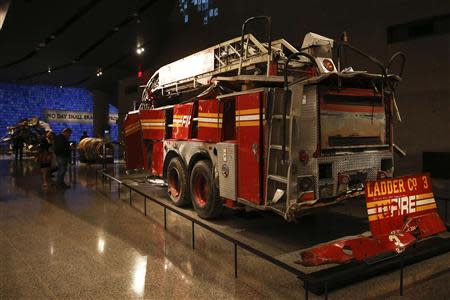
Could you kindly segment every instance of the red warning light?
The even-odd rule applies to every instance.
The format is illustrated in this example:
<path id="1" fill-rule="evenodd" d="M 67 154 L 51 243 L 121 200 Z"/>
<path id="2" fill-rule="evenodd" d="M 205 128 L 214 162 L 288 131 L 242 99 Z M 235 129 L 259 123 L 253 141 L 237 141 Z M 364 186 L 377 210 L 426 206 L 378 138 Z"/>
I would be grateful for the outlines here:
<path id="1" fill-rule="evenodd" d="M 137 76 L 139 78 L 141 78 L 143 74 L 142 71 L 138 71 Z"/>

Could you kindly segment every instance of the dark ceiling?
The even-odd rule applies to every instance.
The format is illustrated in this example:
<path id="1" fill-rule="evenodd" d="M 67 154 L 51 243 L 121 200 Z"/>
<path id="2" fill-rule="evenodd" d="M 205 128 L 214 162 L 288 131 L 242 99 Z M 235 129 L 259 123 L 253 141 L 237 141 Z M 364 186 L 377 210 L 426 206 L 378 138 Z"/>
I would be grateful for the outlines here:
<path id="1" fill-rule="evenodd" d="M 130 0 L 126 1 L 110 0 L 79 0 L 75 1 L 47 0 L 12 0 L 2 28 L 0 32 L 0 82 L 14 82 L 28 84 L 42 84 L 85 87 L 91 90 L 100 90 L 112 95 L 116 94 L 118 80 L 136 73 L 140 65 L 143 70 L 150 65 L 152 56 L 157 55 L 158 45 L 164 41 L 169 16 L 175 4 L 175 0 Z M 146 44 L 144 55 L 136 56 L 136 47 L 138 42 Z M 98 68 L 102 68 L 102 77 L 96 77 Z M 50 66 L 52 73 L 47 72 Z M 54 69 L 60 67 L 59 71 Z"/>

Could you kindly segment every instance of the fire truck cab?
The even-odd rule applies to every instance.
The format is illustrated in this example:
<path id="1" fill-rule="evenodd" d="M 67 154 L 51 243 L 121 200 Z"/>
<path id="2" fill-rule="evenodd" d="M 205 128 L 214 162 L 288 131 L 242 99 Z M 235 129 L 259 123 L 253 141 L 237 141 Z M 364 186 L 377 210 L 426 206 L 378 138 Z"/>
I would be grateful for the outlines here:
<path id="1" fill-rule="evenodd" d="M 225 206 L 232 208 L 248 207 L 272 211 L 291 221 L 302 212 L 363 195 L 365 181 L 393 176 L 393 117 L 395 113 L 395 87 L 400 77 L 392 74 L 380 63 L 380 75 L 349 69 L 341 70 L 333 60 L 334 48 L 349 47 L 359 53 L 363 52 L 344 43 L 337 46 L 334 40 L 311 33 L 307 34 L 300 51 L 284 40 L 260 42 L 252 35 L 243 33 L 241 37 L 217 45 L 162 67 L 152 76 L 144 90 L 140 108 L 127 114 L 124 123 L 125 156 L 128 169 L 145 168 L 151 175 L 160 176 L 167 180 L 169 196 L 176 206 L 192 204 L 201 218 L 216 218 Z"/>

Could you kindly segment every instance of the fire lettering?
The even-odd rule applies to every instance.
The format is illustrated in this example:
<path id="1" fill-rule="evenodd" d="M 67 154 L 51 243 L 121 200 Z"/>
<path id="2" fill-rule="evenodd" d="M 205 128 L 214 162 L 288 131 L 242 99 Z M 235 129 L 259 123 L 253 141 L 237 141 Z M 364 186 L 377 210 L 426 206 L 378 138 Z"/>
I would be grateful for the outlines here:
<path id="1" fill-rule="evenodd" d="M 394 198 L 390 200 L 389 207 L 390 217 L 391 217 L 408 214 L 416 212 L 416 196 L 408 196 L 410 197 L 405 196 L 405 197 L 398 198 Z M 378 209 L 378 213 L 382 212 L 380 211 L 382 210 Z"/>
<path id="2" fill-rule="evenodd" d="M 399 206 L 398 203 L 397 198 L 393 198 L 395 199 L 391 199 L 390 206 L 391 217 L 392 216 L 397 215 L 399 210 Z"/>
<path id="3" fill-rule="evenodd" d="M 408 197 L 402 197 L 400 202 L 401 204 L 401 213 L 402 215 L 407 214 L 408 214 L 409 209 L 409 205 L 407 204 L 409 204 Z"/>
<path id="4" fill-rule="evenodd" d="M 416 196 L 410 196 L 409 199 L 409 213 L 417 212 L 416 211 Z"/>

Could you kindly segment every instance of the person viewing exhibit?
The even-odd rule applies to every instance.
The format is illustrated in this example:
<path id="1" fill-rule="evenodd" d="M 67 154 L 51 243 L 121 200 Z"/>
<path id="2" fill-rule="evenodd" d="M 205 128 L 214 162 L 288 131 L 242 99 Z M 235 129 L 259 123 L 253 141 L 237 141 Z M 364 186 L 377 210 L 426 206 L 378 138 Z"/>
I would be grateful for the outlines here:
<path id="1" fill-rule="evenodd" d="M 13 143 L 13 148 L 16 162 L 20 161 L 21 162 L 23 158 L 23 154 L 24 142 L 23 138 L 20 134 L 14 138 Z"/>
<path id="2" fill-rule="evenodd" d="M 58 167 L 57 174 L 56 182 L 57 186 L 65 188 L 69 188 L 70 186 L 66 184 L 64 180 L 69 162 L 70 162 L 72 152 L 72 148 L 69 142 L 69 139 L 72 133 L 72 129 L 66 127 L 60 134 L 55 137 L 54 146 L 54 152 L 56 156 L 57 166 Z"/>
<path id="3" fill-rule="evenodd" d="M 87 133 L 87 131 L 83 131 L 83 133 L 81 137 L 80 138 L 80 143 L 84 138 L 88 138 L 89 136 Z"/>
<path id="4" fill-rule="evenodd" d="M 50 174 L 50 170 L 52 162 L 53 155 L 50 149 L 51 146 L 49 142 L 46 137 L 42 139 L 42 140 L 38 147 L 37 156 L 37 160 L 39 163 L 42 175 L 43 183 L 42 185 L 45 190 L 48 186 L 48 178 Z"/>

